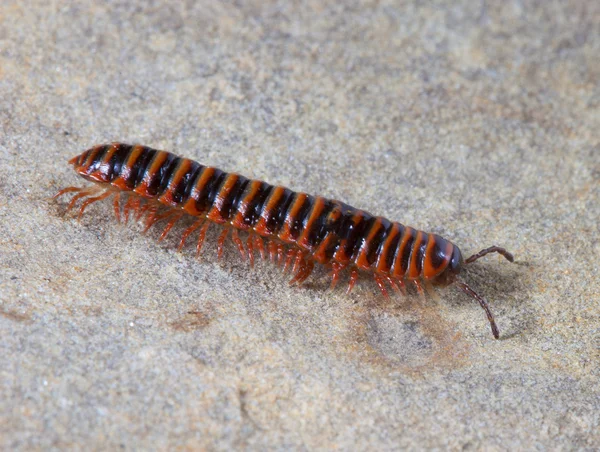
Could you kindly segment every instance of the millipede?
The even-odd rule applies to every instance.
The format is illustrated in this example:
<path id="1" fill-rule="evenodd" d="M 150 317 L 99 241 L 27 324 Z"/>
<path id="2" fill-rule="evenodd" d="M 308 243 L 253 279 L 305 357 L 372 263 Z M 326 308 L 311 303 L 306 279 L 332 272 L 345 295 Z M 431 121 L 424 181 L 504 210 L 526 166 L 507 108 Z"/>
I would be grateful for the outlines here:
<path id="1" fill-rule="evenodd" d="M 434 296 L 434 287 L 455 286 L 477 301 L 484 310 L 495 338 L 499 339 L 499 330 L 486 300 L 458 277 L 464 267 L 491 253 L 499 253 L 512 263 L 513 255 L 500 246 L 491 246 L 465 259 L 456 245 L 438 235 L 421 231 L 353 207 L 340 201 L 314 196 L 220 170 L 171 153 L 139 145 L 112 143 L 92 147 L 68 161 L 79 175 L 96 184 L 85 187 L 67 187 L 58 192 L 54 198 L 67 193 L 75 193 L 66 210 L 74 209 L 80 199 L 78 219 L 90 204 L 113 196 L 114 213 L 118 221 L 128 222 L 129 217 L 145 221 L 145 231 L 161 220 L 167 221 L 158 241 L 164 239 L 177 222 L 186 216 L 193 217 L 193 223 L 183 231 L 178 248 L 182 249 L 190 235 L 197 231 L 196 254 L 201 253 L 208 227 L 214 223 L 222 228 L 217 243 L 217 255 L 220 259 L 229 233 L 242 258 L 254 267 L 255 253 L 283 265 L 284 272 L 291 268 L 293 275 L 290 284 L 301 284 L 310 276 L 317 263 L 331 270 L 331 288 L 335 287 L 344 271 L 350 274 L 346 292 L 350 294 L 360 275 L 371 275 L 384 297 L 389 297 L 388 288 L 406 295 L 409 288 L 423 297 L 426 292 Z"/>

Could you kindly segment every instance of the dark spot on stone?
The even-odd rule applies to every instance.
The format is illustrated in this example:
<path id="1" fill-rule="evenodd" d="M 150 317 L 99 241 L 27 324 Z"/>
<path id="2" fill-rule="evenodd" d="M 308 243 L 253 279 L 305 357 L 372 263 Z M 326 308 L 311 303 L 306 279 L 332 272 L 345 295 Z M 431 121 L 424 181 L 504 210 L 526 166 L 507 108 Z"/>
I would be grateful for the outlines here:
<path id="1" fill-rule="evenodd" d="M 30 316 L 13 311 L 4 310 L 0 310 L 0 316 L 4 317 L 10 320 L 23 323 L 31 323 L 32 321 L 30 317 Z"/>
<path id="2" fill-rule="evenodd" d="M 381 355 L 390 361 L 399 364 L 411 366 L 417 366 L 426 362 L 430 359 L 433 352 L 433 346 L 432 342 L 425 334 L 418 322 L 409 318 L 390 316 L 387 312 L 373 314 L 367 325 L 367 330 L 366 334 L 369 345 Z"/>
<path id="3" fill-rule="evenodd" d="M 177 331 L 189 332 L 195 330 L 203 329 L 209 325 L 211 320 L 208 315 L 200 311 L 189 311 L 186 315 L 175 321 L 170 323 L 170 326 Z"/>

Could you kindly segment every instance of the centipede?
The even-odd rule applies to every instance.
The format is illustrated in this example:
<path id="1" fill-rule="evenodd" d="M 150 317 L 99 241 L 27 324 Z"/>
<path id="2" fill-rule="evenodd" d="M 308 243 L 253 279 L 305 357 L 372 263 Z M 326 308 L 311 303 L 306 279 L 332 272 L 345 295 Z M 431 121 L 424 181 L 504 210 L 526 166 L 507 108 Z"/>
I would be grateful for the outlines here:
<path id="1" fill-rule="evenodd" d="M 70 186 L 59 191 L 54 198 L 67 194 L 74 194 L 67 207 L 67 211 L 78 207 L 78 218 L 82 217 L 87 207 L 96 202 L 112 197 L 114 214 L 118 222 L 128 222 L 130 217 L 145 223 L 144 233 L 161 220 L 164 226 L 158 240 L 162 241 L 178 222 L 188 216 L 193 221 L 181 234 L 178 250 L 182 249 L 192 234 L 196 233 L 196 255 L 201 253 L 209 225 L 216 225 L 222 229 L 217 240 L 217 258 L 221 258 L 229 234 L 243 259 L 253 268 L 256 255 L 282 265 L 284 273 L 290 269 L 293 275 L 290 284 L 301 284 L 307 280 L 318 263 L 330 271 L 330 289 L 335 288 L 343 275 L 349 275 L 346 292 L 350 294 L 360 277 L 371 277 L 384 297 L 390 297 L 389 289 L 404 295 L 415 292 L 422 297 L 440 287 L 454 286 L 478 302 L 485 312 L 494 338 L 499 339 L 500 333 L 487 301 L 461 279 L 461 273 L 466 266 L 491 253 L 498 253 L 513 263 L 513 255 L 500 246 L 490 246 L 465 259 L 457 245 L 439 235 L 422 231 L 369 213 L 340 201 L 311 195 L 200 164 L 187 158 L 141 145 L 111 143 L 95 146 L 69 160 L 77 174 L 94 184 L 83 187 Z"/>

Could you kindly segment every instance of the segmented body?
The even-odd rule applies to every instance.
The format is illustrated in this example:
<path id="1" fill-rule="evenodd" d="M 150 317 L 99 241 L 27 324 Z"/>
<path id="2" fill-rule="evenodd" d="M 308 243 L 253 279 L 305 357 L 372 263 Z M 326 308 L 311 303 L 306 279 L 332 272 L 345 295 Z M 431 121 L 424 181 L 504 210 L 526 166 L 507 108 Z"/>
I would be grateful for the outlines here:
<path id="1" fill-rule="evenodd" d="M 82 205 L 81 212 L 92 202 L 115 194 L 115 214 L 120 217 L 119 195 L 123 193 L 132 195 L 125 206 L 126 216 L 129 209 L 148 214 L 148 227 L 160 218 L 171 218 L 162 236 L 172 228 L 174 223 L 186 214 L 200 218 L 183 235 L 181 245 L 190 234 L 202 225 L 198 249 L 204 240 L 208 220 L 226 228 L 219 241 L 220 252 L 228 230 L 233 230 L 233 239 L 243 256 L 247 253 L 253 263 L 253 250 L 258 249 L 264 255 L 264 238 L 270 255 L 285 261 L 296 273 L 293 282 L 302 282 L 309 276 L 316 262 L 332 268 L 333 284 L 337 283 L 341 270 L 348 269 L 351 273 L 349 289 L 353 286 L 360 272 L 372 274 L 383 293 L 387 295 L 385 281 L 397 290 L 409 283 L 422 292 L 422 285 L 444 286 L 453 282 L 463 263 L 460 248 L 438 235 L 420 231 L 352 207 L 342 202 L 291 190 L 200 164 L 192 160 L 143 146 L 112 143 L 91 148 L 69 161 L 81 176 L 108 189 L 100 195 L 72 187 L 60 192 L 80 191 L 71 204 L 78 198 L 92 196 Z M 236 231 L 246 231 L 249 235 L 245 246 Z M 159 205 L 167 207 L 166 215 L 157 213 Z"/>

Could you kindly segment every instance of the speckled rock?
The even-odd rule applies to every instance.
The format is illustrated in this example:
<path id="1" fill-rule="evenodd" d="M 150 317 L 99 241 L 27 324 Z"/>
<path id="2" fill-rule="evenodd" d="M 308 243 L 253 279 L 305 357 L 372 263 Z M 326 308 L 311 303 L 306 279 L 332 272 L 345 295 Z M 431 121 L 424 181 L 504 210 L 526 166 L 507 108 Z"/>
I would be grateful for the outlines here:
<path id="1" fill-rule="evenodd" d="M 600 3 L 594 0 L 542 1 L 332 2 L 213 2 L 59 2 L 2 0 L 0 10 L 0 449 L 317 449 L 372 450 L 436 448 L 501 450 L 600 449 L 600 41 Z M 453 288 L 440 291 L 441 301 L 382 300 L 372 283 L 364 281 L 352 295 L 329 290 L 325 271 L 317 272 L 303 288 L 290 288 L 278 269 L 262 262 L 251 272 L 230 246 L 219 263 L 209 246 L 198 260 L 191 249 L 176 253 L 177 234 L 157 245 L 157 232 L 141 235 L 141 225 L 116 223 L 109 204 L 94 204 L 81 222 L 65 212 L 65 202 L 49 199 L 61 187 L 81 183 L 65 161 L 93 144 L 110 141 L 136 142 L 172 151 L 221 168 L 331 197 L 449 238 L 469 254 L 494 243 L 505 246 L 517 255 L 515 265 L 493 256 L 475 264 L 464 277 L 490 301 L 503 337 L 494 341 L 480 307 Z M 216 229 L 207 240 L 214 248 Z"/>

